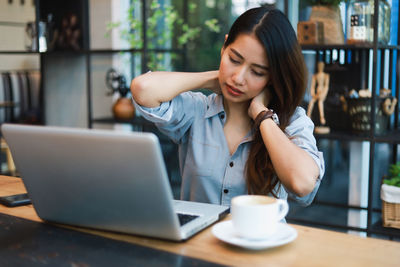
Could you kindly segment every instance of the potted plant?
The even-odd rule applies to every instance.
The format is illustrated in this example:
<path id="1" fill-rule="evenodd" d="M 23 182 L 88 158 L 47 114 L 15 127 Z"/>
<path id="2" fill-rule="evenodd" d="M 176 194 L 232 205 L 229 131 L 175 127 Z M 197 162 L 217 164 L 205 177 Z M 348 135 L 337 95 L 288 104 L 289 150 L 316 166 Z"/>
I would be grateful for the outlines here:
<path id="1" fill-rule="evenodd" d="M 382 208 L 382 212 L 383 226 L 387 227 L 400 228 L 400 162 L 396 162 L 398 163 L 390 165 L 389 171 L 389 175 L 383 178 L 381 189 Z"/>
<path id="2" fill-rule="evenodd" d="M 340 3 L 346 0 L 307 0 L 307 3 L 312 7 L 310 16 L 309 21 L 318 21 L 323 23 L 324 37 L 324 44 L 344 44 L 344 39 L 343 26 L 339 6 Z"/>

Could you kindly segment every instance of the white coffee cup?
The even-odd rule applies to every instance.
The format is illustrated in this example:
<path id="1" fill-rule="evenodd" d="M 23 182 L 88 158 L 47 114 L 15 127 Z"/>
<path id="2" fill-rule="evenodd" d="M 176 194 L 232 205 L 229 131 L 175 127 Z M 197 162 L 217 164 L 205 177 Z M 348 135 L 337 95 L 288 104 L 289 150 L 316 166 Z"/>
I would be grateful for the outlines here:
<path id="1" fill-rule="evenodd" d="M 288 212 L 288 205 L 287 201 L 267 196 L 255 195 L 241 195 L 233 198 L 231 202 L 231 210 L 233 226 L 237 234 L 241 237 L 249 239 L 263 239 L 267 238 L 276 232 L 279 222 L 285 217 Z"/>

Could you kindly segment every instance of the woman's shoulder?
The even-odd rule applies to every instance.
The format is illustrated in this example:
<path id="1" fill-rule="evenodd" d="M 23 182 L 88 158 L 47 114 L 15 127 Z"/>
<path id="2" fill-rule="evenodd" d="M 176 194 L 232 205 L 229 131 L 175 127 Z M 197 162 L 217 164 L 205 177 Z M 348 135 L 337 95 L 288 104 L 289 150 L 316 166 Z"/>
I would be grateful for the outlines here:
<path id="1" fill-rule="evenodd" d="M 299 106 L 295 109 L 295 110 L 293 114 L 290 119 L 290 123 L 291 123 L 299 119 L 304 119 L 309 118 L 306 114 L 305 109 Z"/>
<path id="2" fill-rule="evenodd" d="M 297 107 L 295 111 L 291 117 L 289 121 L 289 123 L 285 131 L 290 134 L 291 133 L 299 131 L 299 130 L 310 129 L 312 133 L 314 127 L 314 123 L 312 121 L 307 115 L 304 108 L 300 107 Z"/>

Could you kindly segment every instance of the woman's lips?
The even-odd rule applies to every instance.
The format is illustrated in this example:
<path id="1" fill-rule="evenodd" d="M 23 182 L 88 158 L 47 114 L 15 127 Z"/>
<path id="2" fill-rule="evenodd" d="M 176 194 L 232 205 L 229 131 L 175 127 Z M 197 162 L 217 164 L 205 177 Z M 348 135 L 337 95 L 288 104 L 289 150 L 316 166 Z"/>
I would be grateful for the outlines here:
<path id="1" fill-rule="evenodd" d="M 239 90 L 235 88 L 230 86 L 231 85 L 227 85 L 228 90 L 229 94 L 233 95 L 234 96 L 239 96 L 243 94 L 244 93 Z"/>

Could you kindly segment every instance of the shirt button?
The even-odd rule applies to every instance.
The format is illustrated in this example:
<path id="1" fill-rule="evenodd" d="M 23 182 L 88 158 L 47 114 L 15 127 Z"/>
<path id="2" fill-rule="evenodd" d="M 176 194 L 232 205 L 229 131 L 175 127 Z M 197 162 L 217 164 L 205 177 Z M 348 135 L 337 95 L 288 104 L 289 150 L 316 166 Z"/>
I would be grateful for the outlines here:
<path id="1" fill-rule="evenodd" d="M 226 195 L 229 191 L 228 189 L 224 189 L 223 191 Z"/>
<path id="2" fill-rule="evenodd" d="M 229 164 L 230 167 L 233 167 L 234 165 L 233 161 L 232 163 L 231 161 Z"/>
<path id="3" fill-rule="evenodd" d="M 224 113 L 223 115 L 222 113 L 220 116 L 221 119 L 224 119 L 225 117 Z"/>

